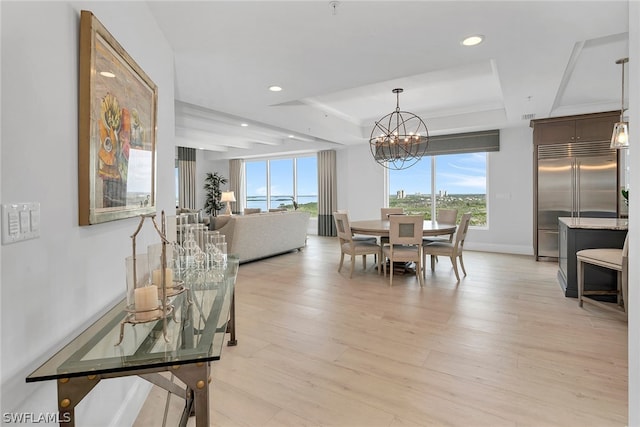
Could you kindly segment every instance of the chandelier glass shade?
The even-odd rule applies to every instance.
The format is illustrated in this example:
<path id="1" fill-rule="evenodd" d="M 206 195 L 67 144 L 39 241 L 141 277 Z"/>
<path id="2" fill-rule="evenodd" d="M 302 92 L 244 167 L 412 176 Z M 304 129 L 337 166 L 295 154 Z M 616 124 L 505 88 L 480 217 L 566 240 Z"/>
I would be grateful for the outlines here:
<path id="1" fill-rule="evenodd" d="M 389 169 L 398 170 L 405 169 L 415 164 L 426 154 L 428 145 L 428 130 L 423 120 L 419 117 L 412 113 L 400 110 L 399 103 L 399 94 L 404 91 L 400 87 L 391 91 L 397 95 L 397 106 L 395 111 L 383 117 L 375 123 L 370 136 L 370 150 L 376 162 Z"/>
<path id="2" fill-rule="evenodd" d="M 615 123 L 612 135 L 610 148 L 619 149 L 628 148 L 629 144 L 628 123 L 624 121 L 624 71 L 625 63 L 627 63 L 630 58 L 623 58 L 616 61 L 616 64 L 621 64 L 622 72 L 622 92 L 621 101 L 620 122 Z"/>

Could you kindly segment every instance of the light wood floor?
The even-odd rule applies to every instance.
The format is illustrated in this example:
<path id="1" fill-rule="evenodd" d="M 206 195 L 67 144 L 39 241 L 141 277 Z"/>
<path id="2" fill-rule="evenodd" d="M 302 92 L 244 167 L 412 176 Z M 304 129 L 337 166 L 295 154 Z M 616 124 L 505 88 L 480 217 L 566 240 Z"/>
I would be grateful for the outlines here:
<path id="1" fill-rule="evenodd" d="M 534 261 L 532 257 L 466 251 L 464 257 L 468 275 L 457 284 L 449 259 L 441 258 L 434 273 L 428 270 L 425 286 L 421 289 L 414 275 L 395 276 L 393 288 L 373 267 L 371 256 L 366 272 L 358 258 L 353 277 L 350 281 L 348 261 L 338 274 L 339 248 L 336 239 L 310 236 L 306 250 L 241 265 L 236 286 L 238 347 L 225 347 L 221 360 L 213 364 L 211 426 L 388 426 L 625 426 L 627 419 L 627 324 L 614 315 L 592 307 L 579 308 L 576 299 L 563 297 L 556 279 L 557 264 Z M 135 426 L 160 426 L 167 392 L 154 387 L 138 418 Z M 184 401 L 171 397 L 168 425 L 174 425 Z"/>

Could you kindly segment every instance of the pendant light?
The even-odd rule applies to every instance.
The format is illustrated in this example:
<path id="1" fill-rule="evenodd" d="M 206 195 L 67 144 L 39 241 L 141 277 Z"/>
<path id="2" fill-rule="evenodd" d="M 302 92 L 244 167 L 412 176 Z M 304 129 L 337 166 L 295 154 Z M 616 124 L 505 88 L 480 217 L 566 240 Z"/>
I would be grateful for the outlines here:
<path id="1" fill-rule="evenodd" d="M 400 87 L 392 90 L 397 96 L 397 106 L 395 111 L 383 117 L 375 123 L 370 136 L 370 150 L 376 162 L 389 169 L 398 170 L 405 169 L 413 165 L 426 154 L 428 142 L 428 130 L 423 120 L 415 114 L 400 110 L 399 103 L 399 94 L 404 91 Z"/>
<path id="2" fill-rule="evenodd" d="M 625 63 L 627 63 L 630 58 L 623 58 L 616 61 L 616 64 L 621 64 L 622 72 L 622 92 L 621 103 L 620 122 L 615 123 L 612 135 L 610 148 L 620 149 L 628 148 L 629 144 L 628 123 L 624 121 L 624 71 Z"/>

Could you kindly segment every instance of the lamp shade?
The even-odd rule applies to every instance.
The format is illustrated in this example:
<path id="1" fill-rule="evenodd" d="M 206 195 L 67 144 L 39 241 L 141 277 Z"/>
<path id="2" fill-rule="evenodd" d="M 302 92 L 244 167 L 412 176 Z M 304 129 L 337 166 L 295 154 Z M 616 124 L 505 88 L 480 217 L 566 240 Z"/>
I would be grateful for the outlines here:
<path id="1" fill-rule="evenodd" d="M 628 148 L 629 144 L 628 124 L 622 121 L 615 124 L 611 140 L 611 148 L 615 148 L 617 149 L 624 148 Z"/>
<path id="2" fill-rule="evenodd" d="M 625 112 L 624 103 L 624 66 L 629 60 L 629 58 L 623 58 L 616 61 L 616 64 L 621 64 L 622 74 L 622 88 L 621 103 L 620 118 L 619 122 L 615 123 L 611 139 L 611 143 L 610 147 L 613 149 L 621 149 L 628 148 L 629 146 L 628 123 L 624 121 L 624 110 Z"/>
<path id="3" fill-rule="evenodd" d="M 227 192 L 222 192 L 221 197 L 221 202 L 234 202 L 236 201 L 234 193 L 234 191 L 231 191 Z"/>
<path id="4" fill-rule="evenodd" d="M 222 192 L 221 197 L 221 202 L 226 202 L 226 206 L 225 210 L 224 215 L 232 215 L 232 212 L 230 203 L 236 201 L 235 196 L 233 191 L 230 191 L 226 192 Z"/>

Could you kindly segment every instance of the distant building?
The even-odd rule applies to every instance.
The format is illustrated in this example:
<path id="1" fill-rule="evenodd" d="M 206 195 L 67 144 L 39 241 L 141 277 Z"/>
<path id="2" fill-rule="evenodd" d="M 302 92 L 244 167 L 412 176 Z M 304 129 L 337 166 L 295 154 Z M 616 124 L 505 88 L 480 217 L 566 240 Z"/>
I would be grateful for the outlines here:
<path id="1" fill-rule="evenodd" d="M 404 199 L 405 197 L 405 192 L 404 190 L 401 190 L 397 191 L 397 198 L 400 199 Z"/>
<path id="2" fill-rule="evenodd" d="M 447 191 L 445 190 L 439 190 L 438 196 L 441 197 L 446 197 L 447 195 Z"/>

